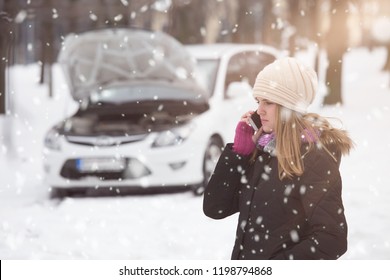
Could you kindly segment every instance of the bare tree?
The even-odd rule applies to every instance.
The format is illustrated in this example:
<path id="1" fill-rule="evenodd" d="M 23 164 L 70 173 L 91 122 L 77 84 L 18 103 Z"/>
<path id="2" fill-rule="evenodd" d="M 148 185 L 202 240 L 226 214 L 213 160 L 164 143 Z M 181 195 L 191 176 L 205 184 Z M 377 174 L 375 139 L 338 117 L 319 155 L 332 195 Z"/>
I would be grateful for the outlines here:
<path id="1" fill-rule="evenodd" d="M 14 156 L 15 148 L 12 139 L 13 119 L 8 112 L 12 109 L 11 106 L 7 107 L 7 105 L 13 105 L 9 101 L 7 96 L 8 92 L 6 74 L 8 68 L 11 61 L 12 51 L 12 47 L 14 43 L 13 26 L 13 12 L 7 4 L 10 5 L 10 2 L 6 3 L 2 0 L 0 0 L 0 127 L 2 129 L 0 137 L 0 143 L 4 145 L 8 150 L 7 154 L 9 157 Z M 5 114 L 5 116 L 1 116 L 1 115 Z"/>
<path id="2" fill-rule="evenodd" d="M 5 10 L 4 1 L 0 0 L 0 115 L 6 113 L 6 94 L 7 90 L 6 85 L 6 73 L 10 55 L 11 44 L 12 40 L 12 34 L 10 33 L 11 29 L 12 19 L 10 15 Z"/>
<path id="3" fill-rule="evenodd" d="M 272 22 L 274 21 L 274 17 L 272 9 L 272 0 L 256 1 L 258 0 L 239 0 L 239 5 L 237 17 L 237 32 L 234 33 L 233 38 L 233 42 L 250 43 L 259 43 L 259 42 L 271 44 L 276 44 L 275 41 L 276 41 L 274 29 L 272 27 Z"/>
<path id="4" fill-rule="evenodd" d="M 205 28 L 206 18 L 206 13 L 205 9 L 206 5 L 206 0 L 198 0 L 194 1 L 190 0 L 173 0 L 170 10 L 170 21 L 167 32 L 170 34 L 181 42 L 186 44 L 195 43 L 203 43 L 204 38 L 201 30 Z"/>
<path id="5" fill-rule="evenodd" d="M 343 57 L 348 47 L 348 30 L 347 26 L 348 10 L 348 0 L 331 0 L 331 6 L 330 25 L 328 33 L 326 37 L 326 50 L 329 64 L 326 75 L 326 82 L 328 89 L 328 93 L 324 100 L 324 104 L 328 104 L 330 105 L 339 103 L 342 104 L 342 75 Z"/>
<path id="6" fill-rule="evenodd" d="M 46 0 L 44 4 L 41 8 L 41 12 L 38 16 L 40 20 L 41 27 L 42 33 L 41 58 L 42 63 L 41 70 L 41 83 L 47 83 L 49 90 L 49 96 L 52 97 L 53 95 L 53 88 L 52 65 L 54 62 L 54 40 L 55 42 L 53 31 L 53 18 L 56 15 L 47 16 L 51 13 L 56 10 L 54 5 L 53 0 Z"/>

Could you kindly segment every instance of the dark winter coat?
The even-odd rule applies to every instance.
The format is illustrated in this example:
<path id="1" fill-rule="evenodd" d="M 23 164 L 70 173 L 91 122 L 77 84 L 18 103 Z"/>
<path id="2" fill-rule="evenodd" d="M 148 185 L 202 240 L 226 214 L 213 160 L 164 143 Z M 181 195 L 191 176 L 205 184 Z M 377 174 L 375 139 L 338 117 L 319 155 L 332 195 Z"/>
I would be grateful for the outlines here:
<path id="1" fill-rule="evenodd" d="M 214 172 L 205 191 L 203 207 L 205 215 L 214 219 L 221 219 L 239 212 L 238 224 L 235 243 L 231 258 L 236 259 L 336 259 L 346 252 L 347 246 L 347 227 L 341 195 L 342 183 L 339 171 L 340 154 L 337 162 L 325 151 L 315 147 L 304 156 L 304 165 L 305 171 L 302 176 L 291 179 L 279 180 L 277 158 L 265 152 L 261 151 L 254 163 L 250 163 L 250 156 L 246 157 L 240 156 L 232 151 L 232 144 L 227 144 L 218 162 Z"/>

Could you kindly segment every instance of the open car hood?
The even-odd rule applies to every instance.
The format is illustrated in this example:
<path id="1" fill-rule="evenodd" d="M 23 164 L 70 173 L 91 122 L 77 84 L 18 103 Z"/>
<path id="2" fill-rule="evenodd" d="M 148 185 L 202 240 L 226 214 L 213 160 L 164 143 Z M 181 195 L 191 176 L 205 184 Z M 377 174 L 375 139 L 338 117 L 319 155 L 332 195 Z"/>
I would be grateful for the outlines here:
<path id="1" fill-rule="evenodd" d="M 143 80 L 164 81 L 198 87 L 193 75 L 195 66 L 195 62 L 181 43 L 172 37 L 162 32 L 152 32 L 140 30 L 124 29 L 105 29 L 103 30 L 91 31 L 80 34 L 71 34 L 66 37 L 58 59 L 63 68 L 73 98 L 78 101 L 89 98 L 91 92 L 103 86 L 107 86 L 114 83 L 125 81 L 136 81 Z"/>

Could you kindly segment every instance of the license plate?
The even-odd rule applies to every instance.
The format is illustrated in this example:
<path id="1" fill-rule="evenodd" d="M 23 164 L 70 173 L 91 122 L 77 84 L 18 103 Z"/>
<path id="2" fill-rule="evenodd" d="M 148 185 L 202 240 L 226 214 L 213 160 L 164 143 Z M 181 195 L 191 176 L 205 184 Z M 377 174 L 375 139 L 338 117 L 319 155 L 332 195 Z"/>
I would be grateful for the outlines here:
<path id="1" fill-rule="evenodd" d="M 79 172 L 89 173 L 110 172 L 119 172 L 124 170 L 126 162 L 125 159 L 121 158 L 86 158 L 82 159 L 77 159 L 76 162 L 76 167 Z"/>

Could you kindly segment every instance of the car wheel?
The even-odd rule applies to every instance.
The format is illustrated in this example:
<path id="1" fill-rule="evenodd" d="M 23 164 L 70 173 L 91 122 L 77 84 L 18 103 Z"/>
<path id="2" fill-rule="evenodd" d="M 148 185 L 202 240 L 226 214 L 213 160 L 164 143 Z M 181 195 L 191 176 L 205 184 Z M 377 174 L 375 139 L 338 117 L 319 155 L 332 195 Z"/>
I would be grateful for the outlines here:
<path id="1" fill-rule="evenodd" d="M 193 187 L 193 191 L 195 195 L 201 195 L 205 192 L 204 191 L 213 172 L 219 158 L 222 152 L 223 144 L 222 140 L 218 137 L 212 137 L 209 141 L 204 155 L 203 164 L 203 178 L 204 178 L 202 183 Z"/>

